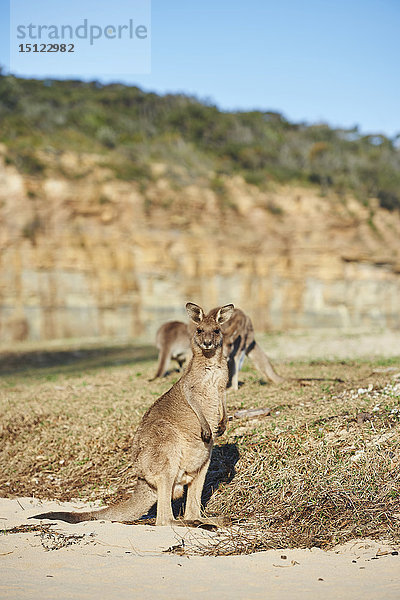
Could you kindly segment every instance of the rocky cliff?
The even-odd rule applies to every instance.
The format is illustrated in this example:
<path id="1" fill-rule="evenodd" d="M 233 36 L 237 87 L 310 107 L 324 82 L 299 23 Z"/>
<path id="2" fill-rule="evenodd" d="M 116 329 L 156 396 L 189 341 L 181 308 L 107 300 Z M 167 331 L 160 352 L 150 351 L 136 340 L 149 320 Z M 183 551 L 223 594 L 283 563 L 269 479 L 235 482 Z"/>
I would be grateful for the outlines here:
<path id="1" fill-rule="evenodd" d="M 351 196 L 321 195 L 317 188 L 275 186 L 265 191 L 248 184 L 240 177 L 220 177 L 213 187 L 202 183 L 177 185 L 163 164 L 152 164 L 153 178 L 146 188 L 134 181 L 119 181 L 102 162 L 101 156 L 64 153 L 56 159 L 63 168 L 52 174 L 50 157 L 41 157 L 47 164 L 46 175 L 34 176 L 23 175 L 4 160 L 6 149 L 2 146 L 0 170 L 0 333 L 2 344 L 10 341 L 95 336 L 129 337 L 143 335 L 151 337 L 160 323 L 171 318 L 184 318 L 184 304 L 188 299 L 210 307 L 231 301 L 249 312 L 258 330 L 323 327 L 400 328 L 400 220 L 398 212 L 388 212 L 372 202 L 366 207 Z"/>

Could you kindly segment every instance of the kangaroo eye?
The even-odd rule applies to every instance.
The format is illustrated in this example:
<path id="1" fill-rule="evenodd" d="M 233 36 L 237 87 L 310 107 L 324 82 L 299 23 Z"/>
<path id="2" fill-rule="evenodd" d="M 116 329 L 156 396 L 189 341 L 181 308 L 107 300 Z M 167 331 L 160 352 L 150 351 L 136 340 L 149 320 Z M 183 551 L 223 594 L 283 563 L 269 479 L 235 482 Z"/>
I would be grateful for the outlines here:
<path id="1" fill-rule="evenodd" d="M 203 333 L 203 329 L 199 328 L 197 328 L 197 333 L 199 334 Z"/>
<path id="2" fill-rule="evenodd" d="M 215 334 L 219 334 L 220 332 L 220 328 L 219 330 L 218 328 L 214 330 L 214 332 Z"/>

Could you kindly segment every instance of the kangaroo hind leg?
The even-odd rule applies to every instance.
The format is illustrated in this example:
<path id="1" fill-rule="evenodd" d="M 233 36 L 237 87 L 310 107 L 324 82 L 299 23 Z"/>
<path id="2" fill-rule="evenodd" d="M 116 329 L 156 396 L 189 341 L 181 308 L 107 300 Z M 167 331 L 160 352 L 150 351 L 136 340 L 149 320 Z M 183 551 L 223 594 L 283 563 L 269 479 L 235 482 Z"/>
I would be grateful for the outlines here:
<path id="1" fill-rule="evenodd" d="M 169 366 L 170 360 L 170 348 L 162 347 L 159 351 L 157 371 L 155 375 L 151 380 L 151 381 L 157 378 L 163 377 L 166 373 Z"/>
<path id="2" fill-rule="evenodd" d="M 185 508 L 184 519 L 187 524 L 193 523 L 197 526 L 201 525 L 211 526 L 205 528 L 215 530 L 216 528 L 227 524 L 227 519 L 216 517 L 203 517 L 201 513 L 202 509 L 201 502 L 201 498 L 205 480 L 210 461 L 208 459 L 187 488 L 186 507 Z"/>
<path id="3" fill-rule="evenodd" d="M 201 496 L 210 460 L 208 459 L 195 476 L 193 480 L 188 484 L 185 510 L 184 515 L 184 520 L 194 521 L 201 520 Z"/>
<path id="4" fill-rule="evenodd" d="M 156 480 L 157 490 L 157 507 L 156 526 L 173 524 L 175 521 L 172 509 L 172 500 L 174 485 L 174 477 L 169 473 L 167 472 L 160 475 Z"/>

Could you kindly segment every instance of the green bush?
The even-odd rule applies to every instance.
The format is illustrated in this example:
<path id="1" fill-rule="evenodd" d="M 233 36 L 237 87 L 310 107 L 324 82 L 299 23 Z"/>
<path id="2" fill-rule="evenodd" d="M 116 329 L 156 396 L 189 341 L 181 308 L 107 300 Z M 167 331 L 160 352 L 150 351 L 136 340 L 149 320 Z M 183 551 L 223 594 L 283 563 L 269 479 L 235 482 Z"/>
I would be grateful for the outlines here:
<path id="1" fill-rule="evenodd" d="M 182 94 L 162 96 L 119 84 L 103 85 L 98 82 L 32 80 L 0 75 L 0 140 L 9 147 L 8 159 L 22 172 L 39 175 L 45 168 L 38 156 L 38 150 L 89 152 L 109 153 L 108 163 L 119 178 L 145 181 L 151 178 L 149 162 L 158 161 L 168 165 L 167 173 L 172 173 L 182 186 L 194 179 L 208 180 L 210 171 L 228 176 L 239 173 L 252 185 L 264 186 L 266 181 L 288 182 L 292 181 L 307 182 L 320 186 L 322 193 L 329 188 L 343 195 L 350 192 L 361 198 L 377 197 L 382 206 L 390 210 L 398 210 L 400 194 L 400 151 L 397 138 L 390 139 L 382 135 L 362 136 L 356 127 L 348 130 L 331 128 L 326 124 L 307 125 L 291 123 L 278 113 L 257 111 L 241 112 L 224 112 L 210 104 Z M 214 191 L 223 196 L 223 186 L 217 180 L 212 183 Z"/>

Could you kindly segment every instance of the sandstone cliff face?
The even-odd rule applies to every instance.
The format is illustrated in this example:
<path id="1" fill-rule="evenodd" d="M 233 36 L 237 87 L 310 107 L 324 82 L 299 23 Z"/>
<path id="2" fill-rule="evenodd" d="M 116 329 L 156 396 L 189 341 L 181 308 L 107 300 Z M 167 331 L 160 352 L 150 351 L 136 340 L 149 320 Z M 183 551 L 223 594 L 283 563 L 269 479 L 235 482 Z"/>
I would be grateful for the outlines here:
<path id="1" fill-rule="evenodd" d="M 159 324 L 171 318 L 184 318 L 184 305 L 189 299 L 209 307 L 232 301 L 250 314 L 258 330 L 323 327 L 347 328 L 352 327 L 400 327 L 400 219 L 398 213 L 390 213 L 374 205 L 366 207 L 351 198 L 321 197 L 315 189 L 283 187 L 264 192 L 247 184 L 239 177 L 223 180 L 223 189 L 215 191 L 200 183 L 177 189 L 165 173 L 162 165 L 153 165 L 154 180 L 145 190 L 138 183 L 116 180 L 97 157 L 64 154 L 64 174 L 35 178 L 22 175 L 2 160 L 0 166 L 0 342 L 91 336 L 132 337 L 143 335 L 152 337 Z"/>

